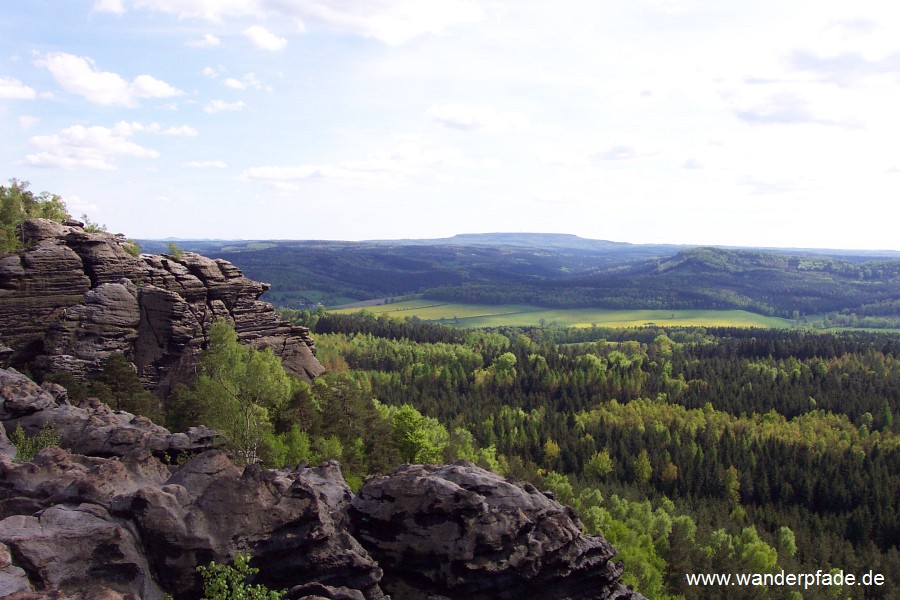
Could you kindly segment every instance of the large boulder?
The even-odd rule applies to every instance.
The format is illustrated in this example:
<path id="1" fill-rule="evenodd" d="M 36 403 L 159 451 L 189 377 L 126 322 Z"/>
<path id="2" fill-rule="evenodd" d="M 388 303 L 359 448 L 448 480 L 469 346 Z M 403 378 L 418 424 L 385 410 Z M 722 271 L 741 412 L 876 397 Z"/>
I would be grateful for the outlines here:
<path id="1" fill-rule="evenodd" d="M 13 550 L 20 568 L 34 580 L 39 581 L 42 589 L 85 592 L 112 590 L 133 594 L 145 600 L 164 600 L 165 594 L 153 578 L 139 539 L 126 523 L 110 515 L 106 509 L 93 503 L 75 505 L 55 504 L 33 515 L 15 515 L 0 521 L 0 541 Z"/>
<path id="2" fill-rule="evenodd" d="M 379 583 L 382 573 L 378 565 L 346 530 L 341 515 L 351 496 L 336 464 L 277 471 L 254 468 L 238 469 L 222 452 L 210 452 L 199 456 L 184 465 L 162 487 L 148 487 L 117 497 L 112 504 L 115 515 L 134 523 L 145 541 L 149 559 L 157 568 L 162 585 L 187 597 L 199 590 L 199 581 L 192 567 L 212 561 L 229 562 L 239 553 L 252 554 L 251 565 L 259 568 L 258 579 L 272 589 L 290 589 L 300 585 L 298 592 L 311 584 L 352 589 L 362 598 L 372 600 L 384 598 Z"/>
<path id="3" fill-rule="evenodd" d="M 582 525 L 570 507 L 562 506 L 529 484 L 510 481 L 465 461 L 447 465 L 405 465 L 389 475 L 369 479 L 352 502 L 350 513 L 356 537 L 385 570 L 384 589 L 396 600 L 437 597 L 473 600 L 537 598 L 548 599 L 586 599 L 641 598 L 618 582 L 623 566 L 612 561 L 616 550 L 603 538 L 583 535 Z"/>

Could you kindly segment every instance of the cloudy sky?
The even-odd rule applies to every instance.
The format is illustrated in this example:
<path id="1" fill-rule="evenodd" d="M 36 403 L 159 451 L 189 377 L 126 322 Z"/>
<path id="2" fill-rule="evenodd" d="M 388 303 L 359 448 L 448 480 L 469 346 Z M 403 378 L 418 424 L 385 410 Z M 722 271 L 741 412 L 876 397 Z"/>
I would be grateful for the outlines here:
<path id="1" fill-rule="evenodd" d="M 519 231 L 568 233 L 612 241 L 900 250 L 900 8 L 884 1 L 596 0 L 4 0 L 0 5 L 0 177 L 31 181 L 33 190 L 61 193 L 71 210 L 135 238 L 368 239 L 442 237 L 467 232 Z"/>

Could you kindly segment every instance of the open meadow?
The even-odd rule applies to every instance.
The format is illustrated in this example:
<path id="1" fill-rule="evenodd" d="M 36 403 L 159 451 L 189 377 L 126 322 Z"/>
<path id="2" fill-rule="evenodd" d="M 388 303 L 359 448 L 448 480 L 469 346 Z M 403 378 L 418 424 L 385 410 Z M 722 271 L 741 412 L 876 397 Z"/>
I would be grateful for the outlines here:
<path id="1" fill-rule="evenodd" d="M 595 308 L 563 309 L 548 309 L 534 306 L 513 304 L 485 305 L 451 303 L 422 299 L 364 307 L 376 315 L 385 314 L 400 319 L 415 317 L 424 321 L 465 328 L 511 326 L 532 326 L 551 325 L 581 327 L 633 327 L 651 324 L 673 326 L 719 326 L 788 328 L 794 323 L 787 319 L 765 316 L 741 310 L 614 310 Z M 336 309 L 329 311 L 341 314 L 356 312 L 363 309 L 357 307 Z"/>

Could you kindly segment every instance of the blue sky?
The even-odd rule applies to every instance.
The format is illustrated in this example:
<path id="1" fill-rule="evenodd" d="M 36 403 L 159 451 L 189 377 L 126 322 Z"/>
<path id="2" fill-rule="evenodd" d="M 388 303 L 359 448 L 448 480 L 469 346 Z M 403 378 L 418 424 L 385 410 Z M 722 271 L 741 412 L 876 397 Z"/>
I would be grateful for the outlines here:
<path id="1" fill-rule="evenodd" d="M 2 177 L 31 181 L 33 190 L 60 193 L 71 210 L 134 238 L 367 239 L 443 237 L 466 232 L 522 231 L 571 233 L 592 238 L 631 242 L 900 250 L 900 10 L 885 2 L 778 2 L 642 0 L 549 2 L 525 0 L 4 0 L 0 5 L 0 110 Z"/>

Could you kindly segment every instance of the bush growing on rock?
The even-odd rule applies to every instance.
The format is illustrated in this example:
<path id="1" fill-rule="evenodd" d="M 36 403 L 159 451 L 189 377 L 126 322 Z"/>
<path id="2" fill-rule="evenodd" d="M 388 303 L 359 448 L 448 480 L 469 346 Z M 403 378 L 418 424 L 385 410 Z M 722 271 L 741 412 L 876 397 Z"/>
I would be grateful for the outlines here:
<path id="1" fill-rule="evenodd" d="M 251 556 L 247 554 L 238 554 L 235 559 L 233 565 L 223 565 L 212 562 L 207 566 L 198 566 L 197 570 L 204 579 L 204 595 L 202 600 L 280 600 L 284 595 L 284 591 L 273 591 L 259 584 L 251 585 L 246 582 L 246 578 L 258 573 L 258 569 L 249 566 Z"/>
<path id="2" fill-rule="evenodd" d="M 47 424 L 34 436 L 27 436 L 24 431 L 21 425 L 17 426 L 12 436 L 11 441 L 16 449 L 15 462 L 29 462 L 35 457 L 37 453 L 46 448 L 59 445 L 60 441 L 60 437 L 56 432 L 52 424 Z"/>
<path id="3" fill-rule="evenodd" d="M 70 217 L 65 205 L 60 196 L 47 192 L 43 192 L 37 195 L 28 190 L 29 182 L 25 181 L 19 181 L 15 178 L 10 180 L 10 186 L 0 186 L 0 252 L 13 252 L 23 247 L 22 241 L 16 234 L 16 226 L 30 218 L 45 218 L 60 222 Z"/>

